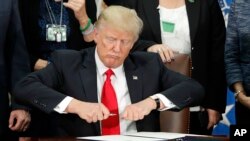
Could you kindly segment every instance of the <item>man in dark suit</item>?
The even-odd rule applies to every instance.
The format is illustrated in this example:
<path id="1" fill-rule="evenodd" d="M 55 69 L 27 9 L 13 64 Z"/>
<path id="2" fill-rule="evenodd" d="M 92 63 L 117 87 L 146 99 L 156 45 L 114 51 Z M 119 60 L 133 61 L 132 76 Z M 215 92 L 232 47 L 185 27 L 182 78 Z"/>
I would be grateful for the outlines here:
<path id="1" fill-rule="evenodd" d="M 11 93 L 12 89 L 18 80 L 30 72 L 28 56 L 24 43 L 24 39 L 21 27 L 20 17 L 19 17 L 17 0 L 1 0 L 0 19 L 0 54 L 1 52 L 0 59 L 0 140 L 12 140 L 9 138 L 14 136 L 10 134 L 10 129 L 14 131 L 24 131 L 28 128 L 30 120 L 29 113 L 25 110 L 25 107 L 17 104 L 12 101 L 10 108 L 9 104 L 10 100 L 8 95 L 9 91 Z"/>
<path id="2" fill-rule="evenodd" d="M 57 135 L 84 136 L 103 135 L 103 122 L 114 116 L 118 116 L 119 120 L 119 133 L 123 133 L 137 131 L 160 131 L 159 120 L 159 110 L 180 110 L 185 107 L 199 104 L 204 95 L 204 91 L 201 85 L 192 79 L 167 69 L 162 62 L 158 54 L 153 53 L 139 52 L 129 53 L 138 37 L 143 25 L 142 21 L 137 15 L 135 11 L 121 6 L 110 6 L 102 12 L 97 22 L 94 32 L 94 40 L 96 43 L 96 48 L 91 48 L 80 51 L 57 51 L 53 53 L 51 63 L 45 68 L 29 75 L 19 83 L 15 89 L 15 96 L 19 101 L 33 106 L 47 113 L 53 114 L 55 121 L 58 126 Z M 118 105 L 118 114 L 111 113 L 110 108 L 103 101 L 102 87 L 106 82 L 105 71 L 112 70 L 114 74 L 110 78 L 115 92 Z"/>

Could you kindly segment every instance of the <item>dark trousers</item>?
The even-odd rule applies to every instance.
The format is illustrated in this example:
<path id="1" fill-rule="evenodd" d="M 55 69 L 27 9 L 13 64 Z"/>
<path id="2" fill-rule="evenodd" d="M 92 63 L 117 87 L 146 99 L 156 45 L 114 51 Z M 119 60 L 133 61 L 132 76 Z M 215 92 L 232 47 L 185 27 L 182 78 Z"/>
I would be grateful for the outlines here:
<path id="1" fill-rule="evenodd" d="M 0 141 L 18 141 L 19 132 L 18 134 L 18 132 L 14 132 L 9 129 L 10 128 L 5 128 L 3 132 L 0 133 Z"/>
<path id="2" fill-rule="evenodd" d="M 189 133 L 192 134 L 196 134 L 207 135 L 211 135 L 212 133 L 213 128 L 207 129 L 208 121 L 208 116 L 207 111 L 201 111 L 197 112 L 190 112 L 190 116 Z"/>
<path id="3" fill-rule="evenodd" d="M 27 131 L 21 134 L 20 136 L 25 137 L 55 137 L 66 136 L 70 136 L 65 131 L 63 127 L 61 127 L 61 117 L 64 115 L 54 112 L 50 114 L 47 114 L 37 109 L 33 109 L 30 111 L 31 117 L 31 122 L 29 127 Z"/>
<path id="4" fill-rule="evenodd" d="M 236 102 L 235 107 L 236 105 L 235 110 L 236 124 L 250 125 L 250 109 L 247 108 L 238 102 Z"/>
<path id="5" fill-rule="evenodd" d="M 18 137 L 17 133 L 16 133 L 12 131 L 8 128 L 9 125 L 8 124 L 10 112 L 10 108 L 6 102 L 6 100 L 5 102 L 2 96 L 4 95 L 1 95 L 3 93 L 0 93 L 1 96 L 0 97 L 0 141 L 18 141 Z"/>

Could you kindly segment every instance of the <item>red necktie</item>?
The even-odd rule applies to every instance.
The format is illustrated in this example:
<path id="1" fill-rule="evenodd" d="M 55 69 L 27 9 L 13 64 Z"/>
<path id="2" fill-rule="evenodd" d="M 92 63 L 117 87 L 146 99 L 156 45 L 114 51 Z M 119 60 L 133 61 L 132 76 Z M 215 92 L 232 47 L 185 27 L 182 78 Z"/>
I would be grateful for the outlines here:
<path id="1" fill-rule="evenodd" d="M 103 104 L 107 107 L 112 115 L 109 116 L 106 120 L 102 120 L 101 123 L 102 131 L 102 135 L 109 135 L 120 134 L 119 117 L 118 106 L 117 101 L 116 94 L 113 87 L 111 83 L 111 81 L 110 76 L 114 74 L 112 70 L 110 69 L 105 72 L 106 76 L 106 80 L 104 83 L 102 92 L 102 96 L 101 100 Z"/>

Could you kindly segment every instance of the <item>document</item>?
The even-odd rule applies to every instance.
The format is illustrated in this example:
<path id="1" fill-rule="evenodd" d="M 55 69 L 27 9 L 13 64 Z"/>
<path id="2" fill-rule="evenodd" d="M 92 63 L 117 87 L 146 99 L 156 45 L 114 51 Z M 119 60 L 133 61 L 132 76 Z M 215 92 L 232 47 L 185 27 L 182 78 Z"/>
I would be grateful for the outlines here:
<path id="1" fill-rule="evenodd" d="M 78 139 L 82 139 L 97 140 L 114 141 L 114 140 L 125 141 L 154 141 L 171 140 L 185 137 L 185 134 L 172 133 L 160 132 L 137 132 L 135 133 L 129 133 L 122 135 L 114 135 L 102 136 L 98 136 L 80 137 L 76 138 Z"/>
<path id="2" fill-rule="evenodd" d="M 181 138 L 185 137 L 185 134 L 175 133 L 159 132 L 138 132 L 136 133 L 127 133 L 126 136 L 130 136 L 143 137 L 151 138 L 166 139 L 174 139 Z"/>
<path id="3" fill-rule="evenodd" d="M 106 136 L 94 136 L 90 137 L 92 136 L 88 137 L 79 137 L 76 139 L 83 139 L 92 140 L 96 140 L 96 141 L 98 140 L 105 141 L 103 140 L 108 141 L 161 141 L 162 139 L 149 138 L 139 137 L 134 136 L 118 135 L 108 135 Z"/>

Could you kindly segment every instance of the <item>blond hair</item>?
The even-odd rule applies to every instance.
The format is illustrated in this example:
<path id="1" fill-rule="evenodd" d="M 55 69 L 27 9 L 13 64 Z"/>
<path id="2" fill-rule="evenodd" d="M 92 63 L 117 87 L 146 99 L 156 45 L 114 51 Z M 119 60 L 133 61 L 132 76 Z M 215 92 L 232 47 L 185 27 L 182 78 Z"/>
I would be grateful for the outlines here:
<path id="1" fill-rule="evenodd" d="M 136 11 L 132 9 L 127 8 L 122 6 L 110 6 L 103 10 L 102 12 L 98 18 L 98 19 L 95 25 L 97 29 L 101 27 L 102 25 L 107 24 L 113 28 L 115 28 L 124 31 L 129 32 L 133 34 L 135 38 L 135 40 L 137 40 L 141 31 L 143 26 L 143 22 L 142 21 L 137 15 Z"/>

